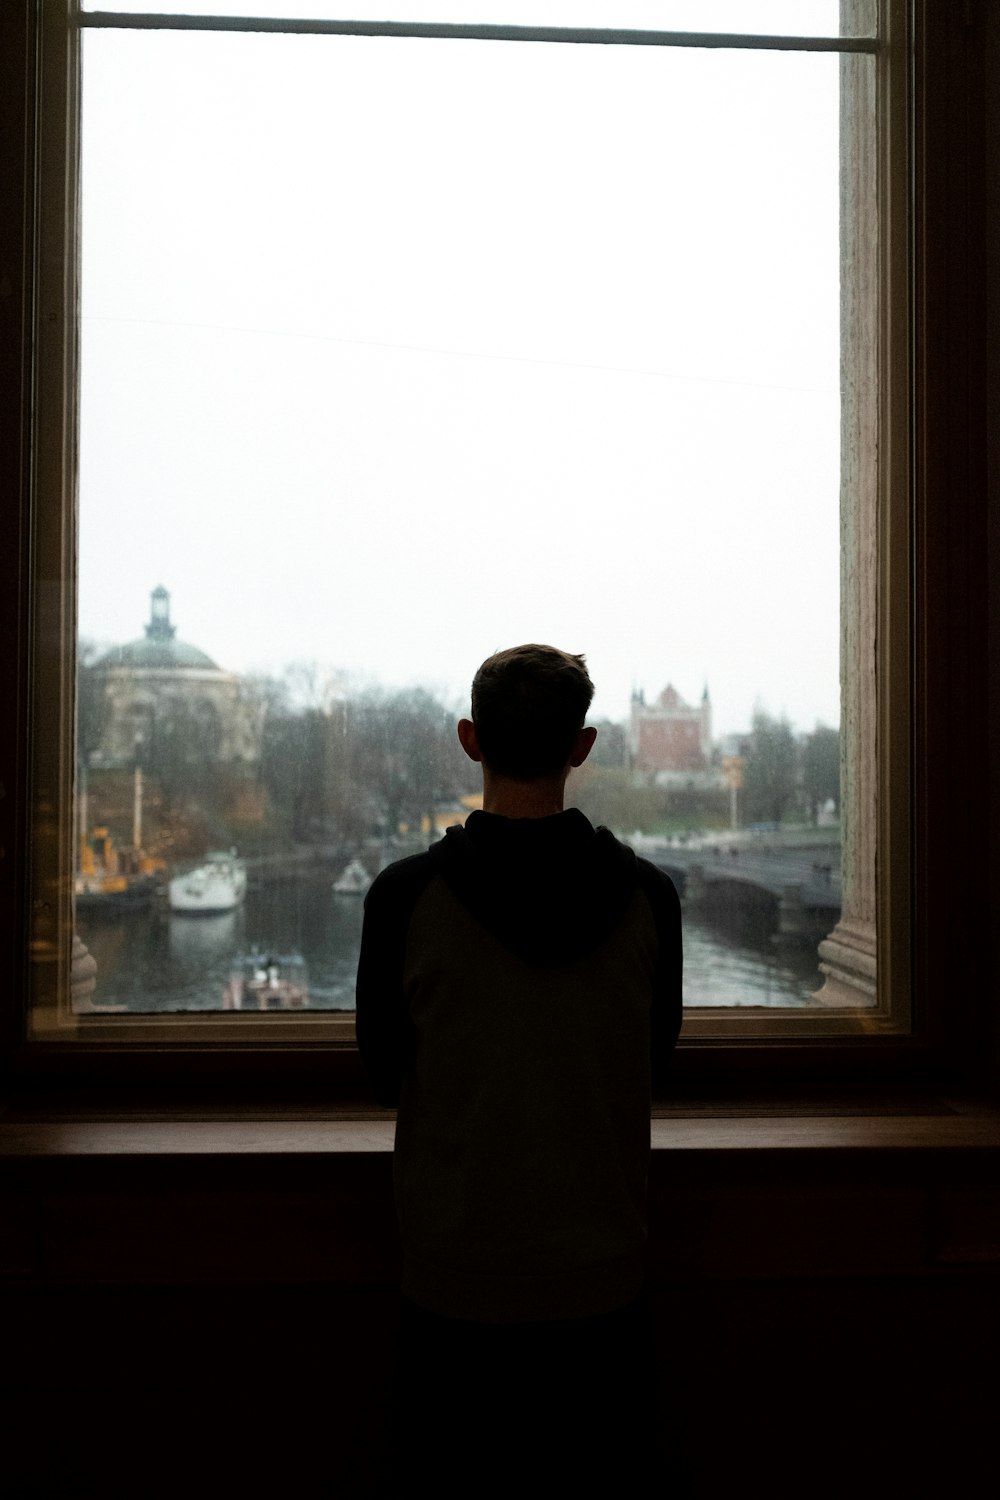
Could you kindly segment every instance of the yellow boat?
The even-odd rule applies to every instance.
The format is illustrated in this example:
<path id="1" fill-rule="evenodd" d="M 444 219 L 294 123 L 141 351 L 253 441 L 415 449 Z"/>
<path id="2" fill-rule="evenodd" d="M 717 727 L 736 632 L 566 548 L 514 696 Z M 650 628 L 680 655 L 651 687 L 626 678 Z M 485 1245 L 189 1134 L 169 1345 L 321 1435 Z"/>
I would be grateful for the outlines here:
<path id="1" fill-rule="evenodd" d="M 97 826 L 87 832 L 87 797 L 84 783 L 80 798 L 81 831 L 78 870 L 74 878 L 75 905 L 78 911 L 98 911 L 121 912 L 146 909 L 157 891 L 165 861 L 147 856 L 140 847 L 141 829 L 142 785 L 141 771 L 137 768 L 135 774 L 135 787 L 132 847 L 116 848 L 106 826 Z"/>

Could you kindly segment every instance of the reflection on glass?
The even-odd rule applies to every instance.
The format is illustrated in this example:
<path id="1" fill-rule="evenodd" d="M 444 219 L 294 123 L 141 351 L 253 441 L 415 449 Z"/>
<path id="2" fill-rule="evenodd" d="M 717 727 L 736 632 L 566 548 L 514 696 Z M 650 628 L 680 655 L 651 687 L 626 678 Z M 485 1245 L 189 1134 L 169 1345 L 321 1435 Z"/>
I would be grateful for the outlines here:
<path id="1" fill-rule="evenodd" d="M 588 653 L 600 732 L 594 761 L 570 783 L 572 800 L 674 870 L 693 922 L 719 938 L 692 943 L 687 982 L 692 1003 L 803 1005 L 818 985 L 814 944 L 834 926 L 839 895 L 839 440 L 838 76 L 836 56 L 89 30 L 84 36 L 77 921 L 99 970 L 92 1004 L 136 1011 L 237 1008 L 234 974 L 276 958 L 275 1010 L 297 988 L 310 1009 L 350 1008 L 364 888 L 385 863 L 417 847 L 476 805 L 477 775 L 454 738 L 474 668 L 496 647 L 536 638 Z"/>

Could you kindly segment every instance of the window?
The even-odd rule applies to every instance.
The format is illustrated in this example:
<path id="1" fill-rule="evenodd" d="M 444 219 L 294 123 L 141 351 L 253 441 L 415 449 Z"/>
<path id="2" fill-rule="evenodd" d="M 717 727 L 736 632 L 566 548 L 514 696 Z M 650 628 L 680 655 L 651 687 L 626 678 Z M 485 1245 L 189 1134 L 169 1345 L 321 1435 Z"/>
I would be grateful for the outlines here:
<path id="1" fill-rule="evenodd" d="M 404 765 L 378 725 L 377 692 L 361 700 L 383 761 L 375 816 L 396 835 L 403 824 L 434 823 L 444 792 L 464 789 L 448 777 L 419 781 L 439 751 L 440 704 L 493 646 L 526 634 L 549 634 L 569 645 L 565 602 L 548 612 L 535 609 L 568 546 L 606 566 L 596 575 L 578 562 L 579 629 L 591 619 L 590 595 L 610 591 L 608 624 L 636 615 L 650 702 L 601 706 L 625 730 L 627 769 L 646 773 L 674 805 L 713 795 L 724 823 L 733 805 L 699 681 L 672 690 L 670 653 L 684 645 L 690 665 L 713 613 L 728 622 L 734 595 L 748 636 L 768 590 L 775 536 L 754 536 L 767 488 L 789 533 L 806 507 L 801 490 L 822 473 L 828 489 L 826 553 L 805 551 L 775 571 L 789 590 L 784 631 L 790 690 L 804 677 L 787 638 L 831 657 L 838 638 L 834 603 L 815 627 L 800 582 L 812 566 L 836 587 L 836 456 L 845 453 L 840 506 L 845 714 L 844 914 L 821 949 L 827 984 L 822 1004 L 749 1009 L 738 1015 L 718 1001 L 744 997 L 709 991 L 704 1011 L 690 1014 L 691 1036 L 718 1038 L 896 1033 L 907 1026 L 907 655 L 891 649 L 908 630 L 905 89 L 903 6 L 844 5 L 841 38 L 833 48 L 815 38 L 838 31 L 836 6 L 817 6 L 814 39 L 791 46 L 607 45 L 477 37 L 292 35 L 139 27 L 85 10 L 81 32 L 48 13 L 37 486 L 36 646 L 39 678 L 62 689 L 37 698 L 35 1000 L 31 1022 L 36 1040 L 350 1040 L 350 1019 L 317 1007 L 266 1016 L 189 1010 L 172 982 L 165 1010 L 145 1011 L 154 987 L 143 972 L 139 927 L 87 932 L 100 977 L 118 967 L 122 982 L 93 1008 L 95 991 L 72 999 L 67 933 L 82 894 L 78 850 L 90 848 L 110 808 L 124 832 L 104 842 L 125 896 L 170 872 L 170 831 L 204 886 L 214 827 L 196 830 L 171 812 L 201 783 L 202 804 L 261 819 L 259 771 L 267 735 L 275 782 L 265 789 L 301 842 L 329 839 L 330 827 L 310 828 L 317 800 L 329 821 L 361 840 L 371 788 L 322 758 L 331 736 L 356 734 L 360 700 L 337 678 L 299 671 L 274 699 L 274 682 L 246 683 L 252 655 L 235 662 L 239 634 L 277 637 L 326 576 L 315 568 L 315 554 L 331 558 L 343 606 L 325 618 L 367 643 L 374 619 L 399 597 L 413 597 L 395 626 L 398 654 L 441 660 L 451 615 L 419 619 L 419 601 L 469 575 L 463 622 L 478 608 L 501 606 L 472 653 L 464 639 L 457 668 L 445 667 L 423 700 L 411 674 L 407 741 L 417 743 L 417 765 Z M 655 298 L 657 255 L 675 246 L 654 213 L 658 176 L 629 144 L 687 124 L 701 148 L 735 91 L 759 97 L 774 92 L 763 139 L 730 123 L 713 149 L 732 217 L 693 244 L 717 253 L 712 300 L 723 310 L 706 326 L 709 299 Z M 714 513 L 695 531 L 703 561 L 702 618 L 670 617 L 670 649 L 655 643 L 657 616 L 669 605 L 670 572 L 649 567 L 670 534 L 649 529 L 662 499 L 645 447 L 667 433 L 681 474 L 697 495 L 700 473 L 736 433 L 747 452 L 743 509 L 722 510 L 738 541 L 713 593 Z M 246 198 L 244 173 L 269 174 L 279 219 L 292 228 L 285 266 L 321 245 L 356 298 L 319 309 L 307 270 L 290 288 L 291 305 L 257 276 L 255 325 L 239 303 L 239 258 L 223 236 L 234 222 L 246 243 L 265 236 L 266 208 Z M 773 399 L 812 302 L 827 302 L 796 368 L 837 365 L 837 243 L 847 267 L 843 307 L 843 413 L 818 418 L 801 388 L 790 403 Z M 467 493 L 499 469 L 500 485 L 489 493 L 511 539 L 487 533 L 502 558 L 494 579 L 476 569 L 458 501 L 435 510 L 436 463 Z M 810 188 L 781 147 L 808 135 L 818 160 L 825 150 L 825 204 L 816 215 L 772 219 L 795 249 L 741 235 L 760 193 L 794 206 Z M 253 136 L 245 96 L 235 82 L 251 85 L 250 98 L 284 69 L 297 137 L 345 143 L 336 153 L 335 193 L 317 191 L 317 164 L 261 109 L 264 128 Z M 332 439 L 301 461 L 315 496 L 311 515 L 327 545 L 300 548 L 291 582 L 277 566 L 294 496 L 283 461 L 302 453 L 305 433 L 329 430 Z M 210 973 L 219 1010 L 235 992 L 215 973 L 209 926 L 159 928 L 153 968 L 177 931 L 174 969 Z M 231 644 L 218 659 L 177 633 L 179 592 L 175 577 L 136 579 L 152 537 L 157 568 L 190 567 L 183 584 L 210 631 Z M 76 703 L 85 764 L 69 751 L 73 682 L 66 643 L 79 633 L 105 637 Z M 773 259 L 825 266 L 799 297 L 780 307 L 757 295 Z M 296 786 L 281 786 L 289 762 L 313 732 L 322 740 L 320 793 L 296 808 Z M 728 386 L 741 394 L 727 404 L 717 368 L 663 368 L 662 348 L 703 356 L 717 328 L 727 330 Z M 364 240 L 357 232 L 355 178 L 392 183 L 391 212 L 373 201 L 379 232 Z M 667 69 L 700 70 L 694 121 L 669 121 Z M 73 215 L 55 184 L 67 182 L 71 204 L 82 185 L 82 333 L 78 349 L 74 314 L 78 292 Z M 339 528 L 318 508 L 331 470 L 356 486 Z M 418 233 L 429 212 L 456 237 L 450 258 L 424 256 Z M 617 101 L 630 100 L 626 129 L 609 142 L 614 120 L 594 115 L 591 101 L 614 80 Z M 790 455 L 793 433 L 816 422 L 812 458 L 797 454 L 780 474 L 762 467 L 761 453 Z M 314 372 L 311 393 L 282 407 L 269 396 L 304 362 Z M 169 132 L 150 108 L 155 131 L 130 160 L 153 88 L 175 112 Z M 616 495 L 614 507 L 573 506 L 587 469 Z M 183 416 L 136 435 L 173 380 Z M 669 159 L 671 187 L 694 194 L 694 144 Z M 225 378 L 209 346 L 222 324 L 243 350 Z M 416 501 L 406 498 L 379 524 L 395 476 L 423 475 Z M 379 300 L 363 304 L 356 241 L 375 259 Z M 634 664 L 609 656 L 605 672 L 590 648 L 599 685 L 615 678 L 628 694 Z M 523 536 L 542 529 L 545 568 L 523 576 Z M 329 197 L 355 209 L 348 224 L 308 217 Z M 183 317 L 179 260 L 188 254 L 196 314 Z M 359 427 L 359 410 L 392 411 L 391 434 Z M 516 98 L 524 140 L 516 143 L 498 102 Z M 73 516 L 77 477 L 75 410 L 80 395 L 80 536 Z M 127 638 L 147 593 L 153 590 L 139 651 Z M 505 446 L 504 435 L 536 426 L 539 448 Z M 825 135 L 822 111 L 811 113 L 811 97 L 825 97 L 826 125 L 843 109 L 842 134 Z M 738 563 L 749 558 L 765 584 L 743 594 Z M 417 175 L 435 149 L 451 170 L 434 178 Z M 177 218 L 169 274 L 154 258 Z M 875 843 L 894 854 L 876 894 Z M 425 316 L 429 304 L 465 317 L 433 328 Z M 630 224 L 625 244 L 598 232 L 603 220 Z M 359 59 L 379 48 L 380 94 Z M 244 436 L 281 426 L 273 451 Z M 698 862 L 672 847 L 694 892 Z M 893 764 L 892 796 L 876 798 L 879 775 Z M 502 258 L 482 277 L 485 249 L 499 241 Z M 616 789 L 597 766 L 591 796 Z M 119 262 L 101 252 L 115 236 L 127 247 Z M 202 432 L 223 432 L 219 449 L 199 448 Z M 371 674 L 373 662 L 359 652 L 346 667 Z M 82 49 L 85 108 L 78 110 L 78 53 Z M 476 141 L 477 157 L 455 150 L 458 135 Z M 568 372 L 569 385 L 554 393 L 552 367 Z M 223 598 L 229 613 L 214 618 L 204 605 Z M 331 346 L 350 359 L 330 375 Z M 74 149 L 82 117 L 82 166 L 78 177 Z M 144 864 L 154 815 L 160 840 Z M 78 545 L 81 582 L 66 577 Z M 242 934 L 265 960 L 266 938 Z M 593 296 L 595 280 L 614 287 L 614 296 Z M 463 213 L 450 219 L 449 199 L 460 195 Z M 503 67 L 485 66 L 486 53 L 503 53 Z M 875 451 L 889 449 L 890 463 L 876 468 Z M 339 84 L 331 106 L 327 84 L 333 70 Z M 478 366 L 500 367 L 487 386 Z M 671 755 L 674 768 L 641 757 Z M 364 460 L 383 464 L 377 483 Z M 796 921 L 795 900 L 786 898 L 787 920 Z M 436 392 L 427 365 L 441 366 Z"/>

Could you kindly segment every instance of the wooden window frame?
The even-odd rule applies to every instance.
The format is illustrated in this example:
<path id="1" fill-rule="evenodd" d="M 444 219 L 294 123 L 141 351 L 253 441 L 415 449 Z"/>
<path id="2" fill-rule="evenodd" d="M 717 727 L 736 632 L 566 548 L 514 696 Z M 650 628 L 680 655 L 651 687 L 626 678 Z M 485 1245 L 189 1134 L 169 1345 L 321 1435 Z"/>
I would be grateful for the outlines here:
<path id="1" fill-rule="evenodd" d="M 965 188 L 982 203 L 983 122 L 961 102 L 976 83 L 975 2 L 958 18 L 943 0 L 879 0 L 884 69 L 892 55 L 892 84 L 881 88 L 879 242 L 893 248 L 875 267 L 884 358 L 876 435 L 880 458 L 860 551 L 847 535 L 844 596 L 849 627 L 868 608 L 871 618 L 846 645 L 853 683 L 870 670 L 880 686 L 867 712 L 844 713 L 850 771 L 865 762 L 871 775 L 852 794 L 863 809 L 851 838 L 878 840 L 877 885 L 862 894 L 857 922 L 847 913 L 823 954 L 832 986 L 866 974 L 876 908 L 882 1004 L 862 1010 L 834 1004 L 820 1016 L 740 1017 L 736 1038 L 732 1013 L 692 1016 L 676 1063 L 678 1089 L 696 1091 L 715 1081 L 972 1077 L 983 1026 L 984 937 L 945 958 L 946 938 L 961 930 L 955 896 L 931 891 L 934 858 L 955 849 L 953 807 L 972 805 L 968 785 L 953 779 L 961 764 L 956 718 L 983 728 L 986 669 L 985 474 L 985 346 L 972 310 L 985 285 L 985 258 L 973 213 L 949 219 L 941 210 Z M 58 0 L 24 0 L 4 13 L 3 150 L 23 208 L 1 230 L 5 284 L 3 366 L 8 493 L 19 497 L 2 517 L 11 582 L 0 603 L 11 649 L 2 664 L 9 714 L 3 730 L 4 820 L 0 896 L 5 912 L 3 1043 L 9 1071 L 18 1078 L 218 1079 L 307 1078 L 363 1089 L 349 1016 L 265 1018 L 142 1018 L 141 1025 L 88 1016 L 85 1038 L 68 1038 L 65 1008 L 27 1034 L 28 969 L 47 974 L 49 995 L 69 994 L 73 962 L 59 933 L 69 930 L 72 767 L 65 726 L 71 722 L 75 617 L 73 520 L 37 504 L 39 494 L 71 495 L 77 446 L 74 422 L 76 267 L 62 249 L 77 222 L 75 138 L 78 33 L 58 24 Z M 986 846 L 967 834 L 958 841 L 971 878 L 985 875 Z M 944 133 L 966 168 L 962 184 L 948 177 Z M 988 923 L 984 879 L 973 906 Z M 856 562 L 867 548 L 868 582 Z M 951 503 L 964 479 L 964 506 Z"/>

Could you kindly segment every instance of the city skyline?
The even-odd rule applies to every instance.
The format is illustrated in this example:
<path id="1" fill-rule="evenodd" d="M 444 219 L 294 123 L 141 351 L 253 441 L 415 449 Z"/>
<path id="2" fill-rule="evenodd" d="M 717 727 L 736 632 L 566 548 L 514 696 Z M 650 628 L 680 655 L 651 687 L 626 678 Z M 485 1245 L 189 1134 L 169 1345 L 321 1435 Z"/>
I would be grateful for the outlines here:
<path id="1" fill-rule="evenodd" d="M 469 709 L 461 693 L 453 694 L 424 680 L 405 683 L 353 677 L 335 663 L 310 659 L 287 662 L 275 669 L 233 673 L 229 665 L 205 653 L 222 673 L 244 679 L 251 684 L 263 678 L 286 684 L 293 705 L 300 707 L 327 706 L 370 690 L 397 691 L 419 686 L 435 692 L 445 706 L 464 713 Z M 659 699 L 671 692 L 680 699 L 680 707 L 695 713 L 705 698 L 714 710 L 710 682 L 707 677 L 699 693 L 682 692 L 669 674 L 656 689 L 634 682 L 626 703 L 616 711 L 605 711 L 596 695 L 587 722 L 606 721 L 624 729 L 637 702 L 654 708 Z M 131 645 L 139 645 L 150 636 L 151 615 L 144 628 L 144 635 L 135 634 L 125 641 L 104 641 L 81 637 L 87 667 L 104 665 L 104 659 Z M 166 595 L 165 634 L 198 653 L 202 651 L 200 644 L 180 635 L 172 615 L 172 593 L 160 583 L 151 595 Z M 714 726 L 710 741 L 714 746 L 750 730 L 750 720 L 744 725 Z M 765 699 L 758 694 L 753 711 L 772 712 Z M 794 729 L 805 734 L 817 726 L 790 722 Z M 823 727 L 837 728 L 839 721 L 817 721 Z"/>

